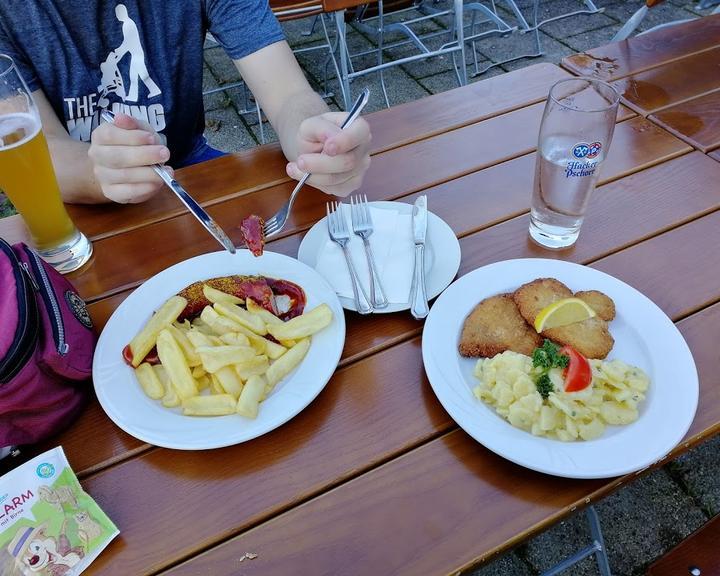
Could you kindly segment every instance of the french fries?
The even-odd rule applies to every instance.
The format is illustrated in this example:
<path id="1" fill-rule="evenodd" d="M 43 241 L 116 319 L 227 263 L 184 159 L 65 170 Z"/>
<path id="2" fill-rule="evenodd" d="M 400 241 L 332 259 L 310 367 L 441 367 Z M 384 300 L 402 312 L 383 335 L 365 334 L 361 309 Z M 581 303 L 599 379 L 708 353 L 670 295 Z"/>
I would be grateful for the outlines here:
<path id="1" fill-rule="evenodd" d="M 144 392 L 152 399 L 161 399 L 165 393 L 165 388 L 161 382 L 150 364 L 146 363 L 141 363 L 135 370 L 135 374 Z"/>
<path id="2" fill-rule="evenodd" d="M 252 419 L 257 417 L 260 401 L 263 397 L 265 393 L 266 383 L 262 376 L 255 375 L 248 380 L 238 401 L 236 407 L 237 414 Z"/>
<path id="3" fill-rule="evenodd" d="M 196 349 L 200 357 L 203 367 L 207 372 L 214 373 L 218 372 L 223 367 L 228 366 L 240 361 L 248 360 L 255 356 L 255 352 L 250 346 L 232 346 L 225 345 L 221 346 L 201 346 Z"/>
<path id="4" fill-rule="evenodd" d="M 281 324 L 272 324 L 268 325 L 268 332 L 274 337 L 279 340 L 299 339 L 307 337 L 319 331 L 328 325 L 332 320 L 332 310 L 325 304 L 321 304 L 308 313 L 296 317 Z"/>
<path id="5" fill-rule="evenodd" d="M 218 394 L 209 396 L 193 396 L 182 401 L 183 414 L 193 416 L 217 416 L 233 414 L 236 410 L 237 401 L 231 394 Z"/>
<path id="6" fill-rule="evenodd" d="M 267 334 L 267 330 L 266 325 L 262 318 L 238 306 L 219 302 L 214 304 L 213 308 L 221 315 L 234 321 L 261 336 Z"/>
<path id="7" fill-rule="evenodd" d="M 266 324 L 282 324 L 284 320 L 282 320 L 275 315 L 259 305 L 252 299 L 248 299 L 246 303 L 247 311 L 255 315 L 260 317 L 262 321 Z"/>
<path id="8" fill-rule="evenodd" d="M 210 302 L 214 303 L 223 302 L 231 304 L 244 304 L 243 300 L 231 294 L 226 293 L 216 289 L 204 283 L 203 288 L 203 294 Z"/>
<path id="9" fill-rule="evenodd" d="M 285 354 L 268 367 L 265 375 L 267 379 L 269 388 L 271 389 L 295 368 L 305 356 L 310 346 L 310 338 L 305 338 L 299 342 Z"/>
<path id="10" fill-rule="evenodd" d="M 132 363 L 133 367 L 138 367 L 150 351 L 156 344 L 157 337 L 163 329 L 175 322 L 186 306 L 188 301 L 184 298 L 179 296 L 173 296 L 164 303 L 161 307 L 150 319 L 144 327 L 131 341 L 129 345 L 132 356 Z"/>
<path id="11" fill-rule="evenodd" d="M 162 364 L 166 369 L 172 385 L 180 399 L 185 399 L 198 394 L 197 383 L 193 377 L 186 359 L 180 347 L 169 330 L 165 329 L 158 334 L 156 347 L 157 345 L 158 356 Z"/>
<path id="12" fill-rule="evenodd" d="M 187 337 L 186 332 L 173 325 L 166 326 L 166 328 L 173 336 L 181 348 L 188 362 L 188 365 L 192 368 L 200 366 L 201 361 L 193 346 Z"/>
<path id="13" fill-rule="evenodd" d="M 147 396 L 169 408 L 181 407 L 183 416 L 215 416 L 237 414 L 246 418 L 257 418 L 263 399 L 302 362 L 311 346 L 311 336 L 332 323 L 332 311 L 325 303 L 306 313 L 286 322 L 249 299 L 245 301 L 204 284 L 203 294 L 210 302 L 194 320 L 177 320 L 187 304 L 185 298 L 174 296 L 167 300 L 129 344 L 133 353 L 132 363 L 140 387 Z M 153 347 L 157 348 L 160 364 L 154 366 L 142 361 Z"/>

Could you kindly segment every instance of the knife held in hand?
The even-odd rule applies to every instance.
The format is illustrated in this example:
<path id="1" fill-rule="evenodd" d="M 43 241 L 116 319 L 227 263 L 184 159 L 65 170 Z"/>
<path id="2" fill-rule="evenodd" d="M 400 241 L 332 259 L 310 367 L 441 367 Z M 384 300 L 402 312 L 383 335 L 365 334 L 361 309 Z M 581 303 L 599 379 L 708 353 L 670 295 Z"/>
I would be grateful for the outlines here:
<path id="1" fill-rule="evenodd" d="M 427 197 L 424 195 L 418 197 L 413 207 L 412 214 L 412 224 L 415 247 L 415 254 L 413 275 L 410 294 L 410 298 L 411 312 L 414 318 L 419 319 L 425 318 L 429 312 L 426 290 L 424 259 L 424 253 L 427 225 Z"/>
<path id="2" fill-rule="evenodd" d="M 236 252 L 235 246 L 227 235 L 215 221 L 185 190 L 160 164 L 154 164 L 151 167 L 160 177 L 164 182 L 176 195 L 186 207 L 214 238 L 229 252 L 233 254 Z M 113 123 L 115 118 L 113 113 L 107 110 L 101 110 L 101 116 L 106 122 Z"/>

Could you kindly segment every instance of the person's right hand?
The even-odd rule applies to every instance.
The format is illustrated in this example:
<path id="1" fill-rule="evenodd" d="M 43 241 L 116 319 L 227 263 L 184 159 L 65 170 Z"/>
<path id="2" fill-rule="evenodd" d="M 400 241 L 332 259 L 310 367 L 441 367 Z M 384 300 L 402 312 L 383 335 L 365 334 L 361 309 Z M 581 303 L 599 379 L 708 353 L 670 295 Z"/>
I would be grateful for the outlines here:
<path id="1" fill-rule="evenodd" d="M 96 180 L 104 196 L 112 201 L 120 203 L 137 203 L 147 200 L 162 188 L 163 182 L 150 166 L 157 163 L 164 164 L 170 157 L 169 149 L 164 145 L 161 135 L 157 133 L 145 122 L 124 114 L 116 114 L 114 124 L 103 122 L 92 132 L 91 143 L 88 154 L 93 164 L 93 169 Z M 172 168 L 165 168 L 172 175 Z"/>

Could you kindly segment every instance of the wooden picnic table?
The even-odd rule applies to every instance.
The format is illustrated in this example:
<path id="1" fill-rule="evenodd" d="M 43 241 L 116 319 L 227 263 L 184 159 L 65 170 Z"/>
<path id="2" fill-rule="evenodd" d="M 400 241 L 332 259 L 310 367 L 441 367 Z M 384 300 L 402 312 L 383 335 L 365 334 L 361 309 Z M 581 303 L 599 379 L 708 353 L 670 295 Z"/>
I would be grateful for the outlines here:
<path id="1" fill-rule="evenodd" d="M 436 399 L 424 373 L 421 352 L 422 324 L 404 313 L 364 316 L 346 312 L 347 339 L 339 367 L 321 394 L 293 420 L 258 439 L 222 449 L 184 452 L 149 446 L 118 429 L 94 400 L 71 428 L 39 449 L 62 445 L 85 488 L 122 530 L 87 572 L 91 574 L 252 575 L 450 574 L 490 559 L 638 477 L 580 481 L 549 476 L 520 467 L 487 450 L 457 427 Z M 684 440 L 667 458 L 675 457 L 720 430 L 720 381 L 716 365 L 720 332 L 720 162 L 640 111 L 655 112 L 657 104 L 625 97 L 612 144 L 578 242 L 572 249 L 551 253 L 528 239 L 528 214 L 538 130 L 545 98 L 552 83 L 571 74 L 552 64 L 539 64 L 367 116 L 373 130 L 373 162 L 361 191 L 371 200 L 411 202 L 423 192 L 431 209 L 451 226 L 463 248 L 459 276 L 491 262 L 520 257 L 560 258 L 605 271 L 645 293 L 675 322 L 692 350 L 701 381 L 698 412 Z M 172 264 L 217 249 L 215 242 L 168 192 L 141 206 L 71 206 L 72 217 L 94 242 L 93 261 L 70 277 L 86 301 L 98 330 L 135 287 Z M 181 170 L 176 175 L 238 244 L 240 219 L 250 213 L 273 214 L 295 184 L 286 177 L 280 147 L 269 145 Z M 598 50 L 597 57 L 612 59 L 617 81 L 656 70 L 658 88 L 667 91 L 671 102 L 692 102 L 694 95 L 720 89 L 701 73 L 675 85 L 662 70 L 684 59 L 713 71 L 712 52 L 720 48 L 720 16 L 686 24 L 675 42 L 665 42 L 666 30 Z M 300 195 L 286 231 L 266 249 L 295 257 L 303 234 L 324 215 L 326 195 L 309 188 Z M 14 241 L 27 237 L 18 216 L 0 221 L 0 235 Z M 697 92 L 686 84 L 697 78 Z"/>
<path id="2" fill-rule="evenodd" d="M 659 30 L 627 41 L 615 43 L 565 58 L 561 64 L 574 74 L 594 76 L 610 82 L 619 90 L 626 105 L 701 151 L 709 152 L 720 147 L 720 40 L 720 14 Z"/>

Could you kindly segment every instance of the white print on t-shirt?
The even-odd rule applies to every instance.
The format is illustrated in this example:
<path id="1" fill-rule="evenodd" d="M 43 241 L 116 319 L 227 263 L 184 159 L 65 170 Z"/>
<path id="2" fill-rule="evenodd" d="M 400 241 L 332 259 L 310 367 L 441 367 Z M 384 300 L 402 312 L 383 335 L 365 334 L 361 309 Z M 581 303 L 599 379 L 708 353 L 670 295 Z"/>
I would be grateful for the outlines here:
<path id="1" fill-rule="evenodd" d="M 110 52 L 106 60 L 100 66 L 102 76 L 98 90 L 101 95 L 99 103 L 101 107 L 109 102 L 104 98 L 109 92 L 117 93 L 124 101 L 137 102 L 140 80 L 148 90 L 148 99 L 161 94 L 161 90 L 150 76 L 145 63 L 145 57 L 137 26 L 129 16 L 125 4 L 118 4 L 115 10 L 116 16 L 122 24 L 123 40 L 120 46 Z M 117 65 L 128 52 L 130 55 L 129 70 L 130 90 L 126 93 L 124 88 L 122 76 Z"/>
<path id="2" fill-rule="evenodd" d="M 115 9 L 115 15 L 122 24 L 123 40 L 117 48 L 111 51 L 105 60 L 100 65 L 100 81 L 96 93 L 74 98 L 63 98 L 66 105 L 65 113 L 69 135 L 78 140 L 89 141 L 91 133 L 99 122 L 99 111 L 108 107 L 110 103 L 108 96 L 114 94 L 124 102 L 114 102 L 111 107 L 114 112 L 122 112 L 149 123 L 154 130 L 159 132 L 166 127 L 163 104 L 152 104 L 144 107 L 126 103 L 137 102 L 141 83 L 146 87 L 148 99 L 159 96 L 162 92 L 150 75 L 145 62 L 145 55 L 136 23 L 130 18 L 125 4 L 119 3 Z M 120 65 L 128 65 L 129 88 L 126 90 Z"/>

